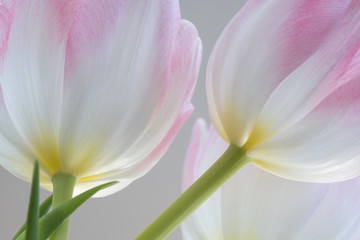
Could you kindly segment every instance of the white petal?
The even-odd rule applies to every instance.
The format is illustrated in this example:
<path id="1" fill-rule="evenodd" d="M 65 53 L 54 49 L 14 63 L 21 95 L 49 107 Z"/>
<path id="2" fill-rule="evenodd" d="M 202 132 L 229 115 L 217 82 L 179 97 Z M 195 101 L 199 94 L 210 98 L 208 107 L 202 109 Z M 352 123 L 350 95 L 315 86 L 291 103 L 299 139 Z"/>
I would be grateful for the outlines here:
<path id="1" fill-rule="evenodd" d="M 240 239 L 290 239 L 357 239 L 356 233 L 357 221 L 360 216 L 360 212 L 356 205 L 360 195 L 360 179 L 340 183 L 326 184 L 317 184 L 303 183 L 286 180 L 267 173 L 253 166 L 249 165 L 237 173 L 237 175 L 225 184 L 222 193 L 222 206 L 223 230 L 225 239 L 230 239 L 235 236 Z M 351 238 L 342 238 L 345 234 Z"/>
<path id="2" fill-rule="evenodd" d="M 27 181 L 31 181 L 32 172 L 34 164 L 34 160 L 36 157 L 32 152 L 19 134 L 17 130 L 12 122 L 6 109 L 2 101 L 0 104 L 0 165 L 18 177 L 22 179 Z M 40 179 L 41 183 L 44 187 L 50 184 L 50 173 L 46 171 L 46 168 L 40 167 Z"/>
<path id="3" fill-rule="evenodd" d="M 356 206 L 360 197 L 360 193 L 359 189 L 360 183 L 360 179 L 356 178 L 348 181 L 329 185 L 329 189 L 326 196 L 314 212 L 302 231 L 299 235 L 298 239 L 329 239 L 336 240 L 350 239 L 359 240 L 360 232 L 359 224 L 360 220 L 360 215 Z"/>
<path id="4" fill-rule="evenodd" d="M 61 4 L 57 1 L 16 1 L 12 17 L 12 21 L 7 43 L 7 47 L 4 59 L 1 81 L 5 104 L 12 120 L 26 142 L 39 159 L 43 166 L 47 171 L 54 173 L 61 170 L 57 145 L 59 132 L 60 116 L 65 58 L 65 49 L 69 31 L 73 18 L 73 7 L 75 1 L 67 1 Z"/>
<path id="5" fill-rule="evenodd" d="M 330 95 L 309 114 L 303 119 L 293 126 L 251 149 L 247 154 L 255 160 L 255 163 L 261 167 L 278 175 L 289 178 L 303 181 L 320 182 L 331 182 L 349 179 L 360 175 L 359 169 L 360 167 L 360 124 L 360 82 L 358 78 L 348 82 L 340 87 Z"/>
<path id="6" fill-rule="evenodd" d="M 223 228 L 225 240 L 235 236 L 241 239 L 294 239 L 298 232 L 310 217 L 315 205 L 322 199 L 326 186 L 322 189 L 315 185 L 292 182 L 271 175 L 250 165 L 245 167 L 236 174 L 229 182 L 225 184 L 222 193 L 222 208 Z"/>

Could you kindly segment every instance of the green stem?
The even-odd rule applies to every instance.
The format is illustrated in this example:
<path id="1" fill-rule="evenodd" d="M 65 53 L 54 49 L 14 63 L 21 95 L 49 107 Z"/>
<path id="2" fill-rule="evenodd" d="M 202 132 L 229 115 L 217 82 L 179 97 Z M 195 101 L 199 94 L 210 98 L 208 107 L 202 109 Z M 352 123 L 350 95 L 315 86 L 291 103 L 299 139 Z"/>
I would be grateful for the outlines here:
<path id="1" fill-rule="evenodd" d="M 169 235 L 173 231 L 192 213 L 214 193 L 232 176 L 240 169 L 249 162 L 245 150 L 234 145 L 230 145 L 223 155 L 193 184 L 177 199 L 156 219 L 139 235 L 134 240 L 158 240 L 163 239 Z"/>
<path id="2" fill-rule="evenodd" d="M 53 189 L 53 196 L 52 209 L 54 209 L 66 201 L 72 198 L 74 187 L 76 182 L 76 178 L 73 175 L 66 173 L 59 172 L 52 177 Z M 63 222 L 51 236 L 50 239 L 53 240 L 67 240 L 68 238 L 69 223 L 69 219 L 68 219 Z"/>

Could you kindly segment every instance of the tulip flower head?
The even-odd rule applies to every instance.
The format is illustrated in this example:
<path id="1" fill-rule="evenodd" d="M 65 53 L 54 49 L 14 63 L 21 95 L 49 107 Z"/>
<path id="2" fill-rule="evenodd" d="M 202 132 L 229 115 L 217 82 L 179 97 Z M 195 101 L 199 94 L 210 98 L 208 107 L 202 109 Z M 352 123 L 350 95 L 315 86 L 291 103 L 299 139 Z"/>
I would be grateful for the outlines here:
<path id="1" fill-rule="evenodd" d="M 142 1 L 117 0 L 113 1 L 82 1 L 74 0 L 34 1 L 5 1 L 0 7 L 1 42 L 0 51 L 1 97 L 0 112 L 0 164 L 15 175 L 25 180 L 30 181 L 34 159 L 38 159 L 40 164 L 42 188 L 52 189 L 51 178 L 59 172 L 71 174 L 77 179 L 75 194 L 105 182 L 117 180 L 121 183 L 102 192 L 103 196 L 121 189 L 150 170 L 166 151 L 174 137 L 193 110 L 190 100 L 196 79 L 200 62 L 201 44 L 196 30 L 191 23 L 180 19 L 179 5 L 177 1 L 164 1 L 160 0 Z"/>
<path id="2" fill-rule="evenodd" d="M 360 196 L 360 178 L 337 183 L 306 183 L 283 179 L 268 173 L 252 165 L 248 164 L 224 185 L 194 213 L 182 225 L 183 240 L 230 239 L 273 240 L 284 239 L 292 240 L 309 239 L 338 239 L 357 240 L 360 236 L 360 210 L 358 203 Z M 213 127 L 208 130 L 203 121 L 199 120 L 195 126 L 186 157 L 183 184 L 184 190 L 188 187 L 210 166 L 215 162 L 226 149 L 228 145 L 217 133 Z"/>
<path id="3" fill-rule="evenodd" d="M 349 179 L 360 175 L 360 12 L 360 4 L 359 0 L 332 1 L 292 0 L 249 0 L 224 30 L 211 54 L 207 69 L 207 91 L 210 115 L 215 128 L 225 141 L 243 148 L 253 163 L 273 173 L 291 179 L 315 182 L 329 182 Z"/>

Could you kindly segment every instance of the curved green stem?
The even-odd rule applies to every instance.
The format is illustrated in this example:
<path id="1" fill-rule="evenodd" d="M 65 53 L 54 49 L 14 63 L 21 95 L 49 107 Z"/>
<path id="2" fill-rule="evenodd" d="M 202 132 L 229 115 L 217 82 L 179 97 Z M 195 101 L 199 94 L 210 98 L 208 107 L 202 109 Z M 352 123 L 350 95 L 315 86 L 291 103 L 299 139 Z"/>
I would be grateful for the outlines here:
<path id="1" fill-rule="evenodd" d="M 156 219 L 139 235 L 134 240 L 158 240 L 163 239 L 176 229 L 179 225 L 217 190 L 232 176 L 240 169 L 249 162 L 245 150 L 234 145 L 230 145 L 226 151 L 209 169 L 176 200 Z"/>
<path id="2" fill-rule="evenodd" d="M 61 172 L 56 174 L 52 177 L 53 189 L 53 197 L 52 208 L 54 209 L 66 201 L 72 198 L 72 196 L 74 188 L 76 182 L 76 178 L 72 175 L 67 173 L 61 173 Z M 53 240 L 67 240 L 68 236 L 69 224 L 69 219 L 68 219 L 63 222 L 51 236 L 50 239 Z"/>

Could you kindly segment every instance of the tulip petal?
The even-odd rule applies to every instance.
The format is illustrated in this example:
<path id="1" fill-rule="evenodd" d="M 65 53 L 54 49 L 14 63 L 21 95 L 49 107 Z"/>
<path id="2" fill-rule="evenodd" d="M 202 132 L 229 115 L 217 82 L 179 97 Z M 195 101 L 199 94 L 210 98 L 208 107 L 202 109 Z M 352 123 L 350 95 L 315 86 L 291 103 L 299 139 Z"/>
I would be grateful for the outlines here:
<path id="1" fill-rule="evenodd" d="M 80 179 L 79 184 L 115 179 L 128 184 L 148 171 L 163 155 L 177 132 L 192 111 L 191 98 L 199 69 L 201 56 L 201 43 L 195 28 L 190 22 L 179 19 L 178 4 L 168 1 L 154 1 L 147 3 L 130 1 L 120 4 L 116 1 L 104 5 L 98 1 L 86 1 L 83 13 L 79 13 L 71 32 L 67 53 L 69 57 L 67 64 L 60 141 L 61 156 L 63 169 L 74 174 Z M 86 38 L 87 45 L 81 44 L 85 37 L 91 34 L 91 39 Z M 99 12 L 104 11 L 110 19 L 103 18 Z M 122 185 L 120 184 L 106 190 L 119 189 Z M 110 8 L 114 15 L 107 13 Z M 90 25 L 95 21 L 98 25 Z"/>
<path id="2" fill-rule="evenodd" d="M 1 95 L 1 88 L 0 90 L 0 156 L 0 165 L 16 176 L 26 181 L 31 182 L 32 170 L 36 156 L 29 147 L 23 139 L 14 125 L 11 119 L 7 110 L 3 99 Z M 50 174 L 46 167 L 40 167 L 40 183 L 41 187 L 45 188 L 49 188 L 51 175 Z"/>
<path id="3" fill-rule="evenodd" d="M 264 142 L 259 144 L 249 151 L 249 156 L 255 159 L 254 162 L 261 167 L 276 174 L 289 178 L 303 181 L 320 182 L 331 182 L 344 180 L 359 176 L 360 160 L 359 152 L 360 140 L 360 128 L 359 124 L 360 120 L 360 77 L 344 84 L 322 101 L 314 110 L 298 123 Z"/>
<path id="4" fill-rule="evenodd" d="M 5 107 L 3 100 L 1 100 L 0 103 L 0 165 L 16 176 L 27 181 L 31 182 L 32 168 L 34 159 L 36 158 L 32 152 L 22 138 L 15 127 Z M 47 171 L 41 173 L 41 180 L 49 176 Z"/>
<path id="5" fill-rule="evenodd" d="M 331 239 L 336 240 L 350 239 L 359 240 L 360 232 L 359 224 L 360 220 L 360 215 L 357 210 L 359 208 L 354 208 L 356 205 L 360 196 L 359 187 L 360 183 L 359 178 L 340 183 L 332 184 L 326 196 L 304 227 L 303 230 L 298 239 Z"/>
<path id="6" fill-rule="evenodd" d="M 326 184 L 319 184 L 303 183 L 286 180 L 267 173 L 253 166 L 250 165 L 245 167 L 233 178 L 225 185 L 221 193 L 222 205 L 222 218 L 223 222 L 222 227 L 224 234 L 224 239 L 230 239 L 235 236 L 240 239 L 295 239 L 358 239 L 359 230 L 355 230 L 358 226 L 358 221 L 360 214 L 357 207 L 355 207 L 360 195 L 360 178 L 340 183 Z M 348 232 L 351 228 L 354 231 Z"/>
<path id="7" fill-rule="evenodd" d="M 65 58 L 65 50 L 69 29 L 72 23 L 74 15 L 74 9 L 77 1 L 73 0 L 67 1 L 53 0 L 55 1 L 13 1 L 13 11 L 11 19 L 11 26 L 7 40 L 6 50 L 2 66 L 1 83 L 3 96 L 7 110 L 15 126 L 29 147 L 35 154 L 47 172 L 54 173 L 61 170 L 57 142 L 60 119 Z"/>
<path id="8" fill-rule="evenodd" d="M 264 106 L 274 90 L 279 87 L 288 75 L 296 69 L 316 51 L 331 32 L 330 30 L 345 13 L 350 1 L 325 1 L 297 0 L 286 1 L 260 0 L 258 1 L 248 1 L 226 28 L 220 37 L 211 55 L 207 70 L 207 90 L 210 114 L 217 130 L 226 141 L 231 142 L 240 146 L 244 144 L 250 135 Z"/>
<path id="9" fill-rule="evenodd" d="M 345 14 L 335 26 L 321 45 L 316 52 L 291 73 L 287 77 L 273 92 L 267 101 L 259 117 L 260 124 L 267 124 L 267 135 L 270 136 L 291 126 L 304 117 L 310 112 L 323 100 L 334 91 L 351 80 L 359 78 L 360 72 L 358 65 L 360 61 L 360 23 L 358 20 L 360 17 L 360 2 L 354 1 L 349 5 Z"/>
<path id="10" fill-rule="evenodd" d="M 167 1 L 152 1 L 146 3 L 142 1 L 112 1 L 108 2 L 92 1 L 87 1 L 81 6 L 71 32 L 67 51 L 68 59 L 66 73 L 64 104 L 62 111 L 62 120 L 60 142 L 62 164 L 65 170 L 75 173 L 78 177 L 82 177 L 89 172 L 100 173 L 112 169 L 115 165 L 122 168 L 141 160 L 154 149 L 171 126 L 181 108 L 182 99 L 186 96 L 186 89 L 193 84 L 194 79 L 182 79 L 182 83 L 172 77 L 177 69 L 170 70 L 178 32 L 180 27 L 179 8 L 178 3 Z M 172 100 L 168 98 L 172 84 L 178 84 L 178 92 Z M 161 116 L 166 100 L 173 105 L 172 111 L 166 112 L 167 116 Z M 186 41 L 193 42 L 195 38 L 190 35 Z M 184 65 L 184 59 L 177 64 Z M 160 121 L 163 127 L 156 126 Z M 120 159 L 114 163 L 113 159 Z"/>
<path id="11" fill-rule="evenodd" d="M 302 227 L 311 216 L 314 210 L 324 197 L 328 186 L 324 185 L 320 186 L 312 184 L 299 183 L 287 181 L 258 169 L 251 165 L 245 167 L 225 185 L 221 193 L 222 199 L 222 212 L 224 239 L 231 239 L 231 236 L 236 236 L 240 239 L 295 239 Z"/>

